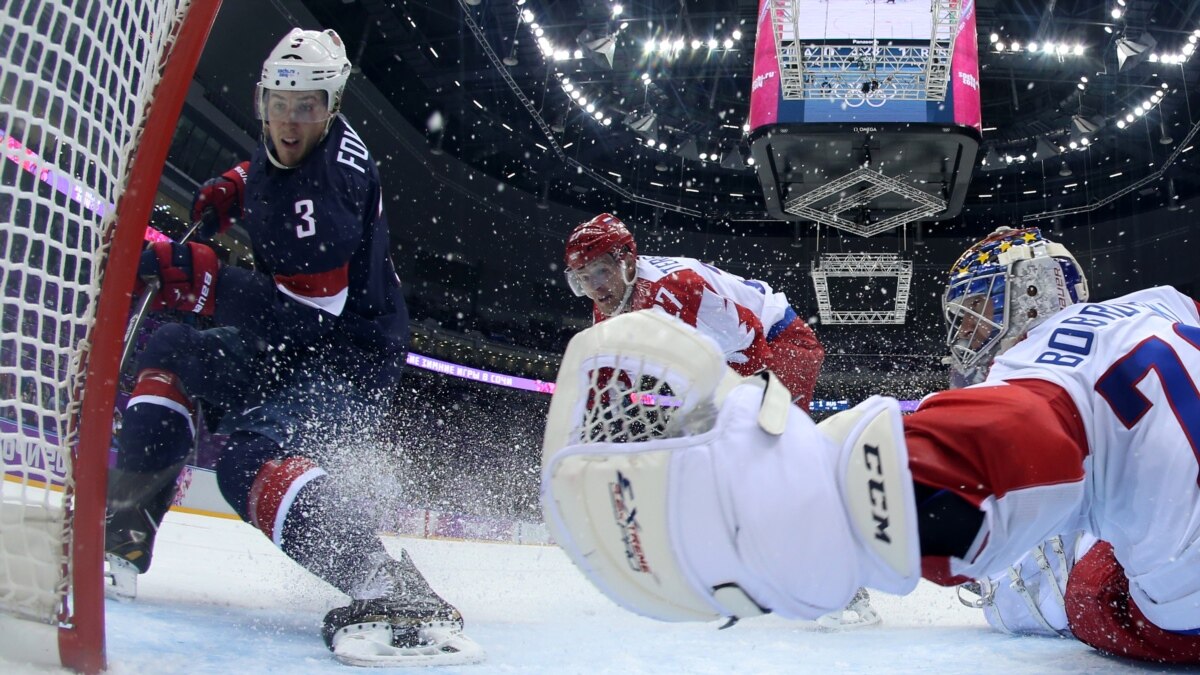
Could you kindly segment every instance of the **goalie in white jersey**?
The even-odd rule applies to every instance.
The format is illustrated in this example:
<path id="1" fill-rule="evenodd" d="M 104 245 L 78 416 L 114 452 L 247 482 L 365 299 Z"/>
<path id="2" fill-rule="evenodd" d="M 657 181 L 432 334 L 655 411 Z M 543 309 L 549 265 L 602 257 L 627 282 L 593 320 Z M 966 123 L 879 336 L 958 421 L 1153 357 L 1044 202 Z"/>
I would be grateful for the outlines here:
<path id="1" fill-rule="evenodd" d="M 916 413 L 901 419 L 896 401 L 877 396 L 816 426 L 792 406 L 782 405 L 775 378 L 740 378 L 721 365 L 719 349 L 685 327 L 642 312 L 598 325 L 573 340 L 564 358 L 543 447 L 543 504 L 552 534 L 584 572 L 616 601 L 641 614 L 668 620 L 701 620 L 772 613 L 810 619 L 844 604 L 860 585 L 895 593 L 909 593 L 921 576 L 944 585 L 996 576 L 1055 534 L 1084 530 L 1102 541 L 1080 557 L 1065 584 L 1064 613 L 1073 636 L 1105 652 L 1140 660 L 1200 665 L 1200 394 L 1200 311 L 1193 300 L 1165 286 L 1088 304 L 1086 280 L 1071 254 L 1036 230 L 1005 228 L 971 248 L 954 267 L 944 301 L 952 350 L 958 367 L 992 366 L 984 384 L 930 395 Z M 601 382 L 580 376 L 604 365 L 671 381 L 679 405 L 669 410 L 620 412 L 643 423 L 620 426 L 583 412 L 588 390 Z"/>

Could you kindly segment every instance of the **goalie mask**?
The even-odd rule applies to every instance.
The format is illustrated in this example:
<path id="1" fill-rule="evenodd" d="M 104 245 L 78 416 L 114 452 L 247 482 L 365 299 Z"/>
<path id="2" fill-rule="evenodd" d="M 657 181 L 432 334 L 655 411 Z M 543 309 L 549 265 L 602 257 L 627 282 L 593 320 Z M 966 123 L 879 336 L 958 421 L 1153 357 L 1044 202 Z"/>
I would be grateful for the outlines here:
<path id="1" fill-rule="evenodd" d="M 1002 227 L 966 251 L 952 267 L 949 284 L 943 296 L 943 312 L 948 325 L 946 342 L 950 350 L 952 367 L 961 372 L 989 368 L 994 359 L 1022 339 L 1027 332 L 1063 308 L 1088 299 L 1087 281 L 1076 260 L 1063 245 L 1045 239 L 1038 228 L 1017 229 Z"/>

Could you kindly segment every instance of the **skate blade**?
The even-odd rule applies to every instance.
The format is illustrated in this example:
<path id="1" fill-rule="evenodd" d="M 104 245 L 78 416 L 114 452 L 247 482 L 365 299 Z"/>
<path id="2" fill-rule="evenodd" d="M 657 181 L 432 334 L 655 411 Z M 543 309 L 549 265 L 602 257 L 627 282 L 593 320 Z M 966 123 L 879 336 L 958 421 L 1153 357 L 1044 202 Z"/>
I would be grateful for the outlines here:
<path id="1" fill-rule="evenodd" d="M 392 631 L 390 625 L 379 623 L 362 625 L 341 630 L 334 640 L 334 657 L 341 663 L 361 667 L 404 667 L 468 665 L 482 661 L 487 656 L 482 648 L 456 628 L 438 627 L 421 628 L 420 635 L 427 644 L 411 647 L 396 647 L 391 644 Z"/>
<path id="2" fill-rule="evenodd" d="M 121 601 L 130 601 L 136 599 L 137 589 L 137 579 L 139 572 L 136 566 L 121 557 L 106 553 L 104 574 L 105 580 L 105 597 Z"/>

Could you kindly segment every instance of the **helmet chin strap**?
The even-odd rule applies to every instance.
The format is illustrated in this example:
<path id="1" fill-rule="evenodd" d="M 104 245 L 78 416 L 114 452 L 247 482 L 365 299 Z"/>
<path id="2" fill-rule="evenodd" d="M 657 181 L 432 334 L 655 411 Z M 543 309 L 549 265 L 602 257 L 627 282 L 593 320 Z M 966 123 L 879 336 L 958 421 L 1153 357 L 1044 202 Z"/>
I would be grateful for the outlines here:
<path id="1" fill-rule="evenodd" d="M 636 265 L 632 267 L 632 275 L 630 275 L 630 267 L 625 260 L 621 260 L 621 265 L 622 277 L 626 284 L 626 288 L 621 301 L 613 313 L 613 316 L 621 314 L 627 311 L 629 302 L 633 291 L 637 276 Z"/>

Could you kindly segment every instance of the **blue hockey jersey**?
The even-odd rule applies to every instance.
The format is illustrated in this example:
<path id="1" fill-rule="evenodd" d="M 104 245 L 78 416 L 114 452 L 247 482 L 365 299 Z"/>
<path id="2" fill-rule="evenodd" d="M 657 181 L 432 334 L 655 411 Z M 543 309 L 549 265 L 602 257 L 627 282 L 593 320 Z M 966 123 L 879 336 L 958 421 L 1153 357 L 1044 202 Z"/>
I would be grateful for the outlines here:
<path id="1" fill-rule="evenodd" d="M 408 340 L 408 317 L 399 280 L 390 257 L 389 238 L 378 171 L 364 143 L 340 114 L 323 140 L 297 168 L 284 170 L 271 165 L 261 144 L 251 160 L 244 196 L 242 225 L 250 236 L 256 270 L 223 267 L 218 280 L 215 319 L 222 325 L 234 326 L 253 338 L 275 361 L 298 367 L 305 363 L 334 368 L 365 388 L 390 387 L 398 380 Z"/>

